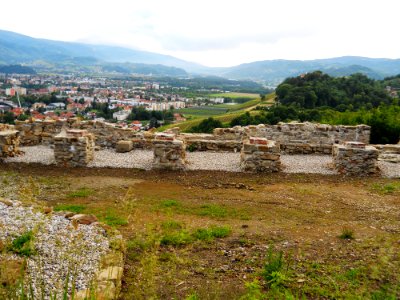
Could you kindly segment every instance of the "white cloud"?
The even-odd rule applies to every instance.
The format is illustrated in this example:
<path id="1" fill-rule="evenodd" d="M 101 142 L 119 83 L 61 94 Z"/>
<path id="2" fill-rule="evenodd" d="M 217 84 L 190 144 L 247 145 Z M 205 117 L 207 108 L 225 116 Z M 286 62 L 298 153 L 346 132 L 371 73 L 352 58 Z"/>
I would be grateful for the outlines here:
<path id="1" fill-rule="evenodd" d="M 283 58 L 290 59 L 308 59 L 348 55 L 355 55 L 375 57 L 398 57 L 400 52 L 400 40 L 396 37 L 399 4 L 397 0 L 366 1 L 324 0 L 283 0 L 279 1 L 261 0 L 204 0 L 200 1 L 170 0 L 150 0 L 146 1 L 118 0 L 111 1 L 77 0 L 14 0 L 2 3 L 2 14 L 0 20 L 0 28 L 38 37 L 61 40 L 123 45 L 144 50 L 169 54 L 208 65 L 223 66 L 258 60 Z"/>

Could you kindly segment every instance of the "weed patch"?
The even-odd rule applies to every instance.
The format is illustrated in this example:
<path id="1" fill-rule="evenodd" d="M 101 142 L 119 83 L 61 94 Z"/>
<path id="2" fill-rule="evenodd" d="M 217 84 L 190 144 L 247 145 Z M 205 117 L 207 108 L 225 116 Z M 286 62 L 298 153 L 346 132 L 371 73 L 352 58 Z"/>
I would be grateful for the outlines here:
<path id="1" fill-rule="evenodd" d="M 85 198 L 90 196 L 94 194 L 94 190 L 87 188 L 81 188 L 77 190 L 69 193 L 67 195 L 68 198 Z"/>
<path id="2" fill-rule="evenodd" d="M 206 205 L 202 205 L 198 214 L 201 216 L 207 216 L 217 218 L 225 218 L 228 214 L 228 213 L 227 209 L 219 205 L 212 204 L 208 204 Z"/>
<path id="3" fill-rule="evenodd" d="M 193 237 L 198 240 L 209 241 L 213 240 L 215 238 L 222 238 L 226 237 L 231 233 L 231 229 L 230 228 L 226 226 L 221 226 L 223 227 L 213 227 L 204 229 L 202 228 L 198 229 L 193 233 Z"/>
<path id="4" fill-rule="evenodd" d="M 85 205 L 81 205 L 59 204 L 54 207 L 54 211 L 68 211 L 76 213 L 80 213 L 84 211 L 86 207 Z"/>
<path id="5" fill-rule="evenodd" d="M 266 262 L 263 269 L 262 275 L 266 282 L 268 286 L 272 288 L 276 288 L 284 285 L 285 282 L 289 280 L 285 273 L 284 266 L 284 260 L 282 251 L 277 252 L 270 247 L 267 255 Z"/>
<path id="6" fill-rule="evenodd" d="M 115 212 L 111 211 L 107 211 L 107 212 L 103 219 L 106 224 L 110 226 L 120 226 L 127 225 L 128 223 L 126 219 L 122 217 L 117 215 Z"/>
<path id="7" fill-rule="evenodd" d="M 27 231 L 27 232 L 14 239 L 11 244 L 11 246 L 10 244 L 7 250 L 20 255 L 28 257 L 34 254 L 35 252 L 34 245 L 33 247 L 33 242 L 34 236 L 32 231 Z"/>
<path id="8" fill-rule="evenodd" d="M 355 239 L 354 238 L 354 231 L 348 228 L 343 228 L 341 234 L 339 236 L 340 239 L 351 240 Z"/>

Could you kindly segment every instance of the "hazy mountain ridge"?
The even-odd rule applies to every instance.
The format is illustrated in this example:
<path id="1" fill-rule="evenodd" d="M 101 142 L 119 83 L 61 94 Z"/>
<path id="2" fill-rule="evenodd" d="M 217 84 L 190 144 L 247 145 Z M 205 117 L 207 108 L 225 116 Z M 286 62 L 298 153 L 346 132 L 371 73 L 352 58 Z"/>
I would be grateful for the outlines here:
<path id="1" fill-rule="evenodd" d="M 271 85 L 277 85 L 288 77 L 297 76 L 303 73 L 320 70 L 333 76 L 345 76 L 355 73 L 362 73 L 374 79 L 381 79 L 385 77 L 400 74 L 400 59 L 372 58 L 349 56 L 325 59 L 307 60 L 267 60 L 241 64 L 237 66 L 221 68 L 207 67 L 167 55 L 115 46 L 97 45 L 38 39 L 12 32 L 0 30 L 0 64 L 26 64 L 33 67 L 38 71 L 42 71 L 50 67 L 62 69 L 65 65 L 69 67 L 68 71 L 93 72 L 110 71 L 124 74 L 133 73 L 172 76 L 187 76 L 186 72 L 201 75 L 214 75 L 236 80 L 253 80 L 266 82 Z"/>
<path id="2" fill-rule="evenodd" d="M 361 73 L 375 79 L 382 79 L 387 76 L 395 75 L 400 73 L 400 59 L 380 59 L 360 57 L 350 56 L 343 57 L 303 61 L 299 60 L 270 60 L 254 62 L 240 65 L 223 70 L 220 75 L 236 79 L 242 79 L 251 78 L 254 80 L 262 80 L 276 84 L 288 77 L 297 76 L 303 73 L 310 72 L 316 70 L 320 70 L 333 76 L 345 76 L 356 73 Z"/>

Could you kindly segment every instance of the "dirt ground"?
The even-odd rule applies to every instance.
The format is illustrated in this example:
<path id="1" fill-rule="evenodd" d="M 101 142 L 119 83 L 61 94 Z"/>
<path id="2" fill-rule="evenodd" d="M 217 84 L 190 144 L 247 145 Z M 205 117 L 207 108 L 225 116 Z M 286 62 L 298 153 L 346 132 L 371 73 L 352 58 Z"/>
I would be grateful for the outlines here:
<path id="1" fill-rule="evenodd" d="M 1 196 L 18 199 L 34 198 L 56 209 L 75 209 L 94 214 L 102 221 L 120 230 L 126 241 L 126 258 L 121 299 L 240 299 L 295 299 L 299 298 L 316 299 L 400 299 L 400 188 L 400 180 L 376 178 L 347 178 L 336 176 L 297 174 L 279 174 L 261 175 L 205 171 L 187 172 L 164 172 L 111 169 L 66 169 L 38 165 L 4 164 L 0 166 Z M 282 253 L 281 265 L 272 276 L 266 275 L 265 266 L 272 263 Z"/>

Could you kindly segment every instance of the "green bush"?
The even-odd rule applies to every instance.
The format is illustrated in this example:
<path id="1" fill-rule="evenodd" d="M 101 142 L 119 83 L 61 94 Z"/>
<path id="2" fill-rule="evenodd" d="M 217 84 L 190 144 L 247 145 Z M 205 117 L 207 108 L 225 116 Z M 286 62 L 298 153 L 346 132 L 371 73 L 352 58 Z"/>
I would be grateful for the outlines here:
<path id="1" fill-rule="evenodd" d="M 193 127 L 191 130 L 191 132 L 198 133 L 212 133 L 215 128 L 222 128 L 223 126 L 222 122 L 211 117 L 210 118 L 202 120 L 198 125 Z"/>

